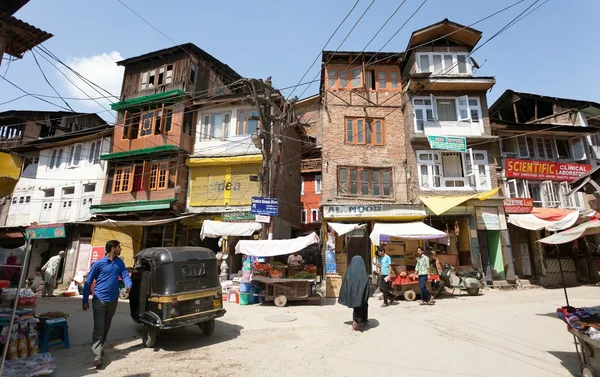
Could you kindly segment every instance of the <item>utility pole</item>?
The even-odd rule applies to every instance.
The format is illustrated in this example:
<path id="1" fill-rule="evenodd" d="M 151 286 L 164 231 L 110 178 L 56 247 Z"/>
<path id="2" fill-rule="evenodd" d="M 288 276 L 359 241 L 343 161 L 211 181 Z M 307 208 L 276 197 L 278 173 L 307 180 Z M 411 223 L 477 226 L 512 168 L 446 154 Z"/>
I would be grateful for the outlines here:
<path id="1" fill-rule="evenodd" d="M 281 136 L 284 128 L 288 125 L 290 106 L 286 106 L 286 100 L 282 95 L 271 87 L 269 78 L 267 81 L 257 80 L 246 80 L 259 113 L 259 125 L 258 136 L 262 142 L 263 165 L 260 180 L 260 196 L 272 198 L 277 198 L 277 187 L 281 158 L 281 154 L 284 140 Z M 262 224 L 261 239 L 273 239 L 274 219 L 272 216 L 268 224 Z"/>

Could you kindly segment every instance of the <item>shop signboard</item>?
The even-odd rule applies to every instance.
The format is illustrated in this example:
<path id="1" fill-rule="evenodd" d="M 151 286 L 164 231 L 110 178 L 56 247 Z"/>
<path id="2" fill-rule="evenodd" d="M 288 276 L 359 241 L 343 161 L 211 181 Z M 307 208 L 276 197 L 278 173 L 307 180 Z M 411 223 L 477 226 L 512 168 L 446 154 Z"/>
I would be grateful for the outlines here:
<path id="1" fill-rule="evenodd" d="M 222 214 L 222 217 L 223 221 L 251 221 L 255 220 L 255 215 L 253 214 L 249 211 L 239 211 L 235 212 L 226 212 Z"/>
<path id="2" fill-rule="evenodd" d="M 256 222 L 265 223 L 270 223 L 270 216 L 258 215 L 255 216 L 255 220 Z"/>
<path id="3" fill-rule="evenodd" d="M 93 246 L 91 251 L 90 266 L 96 261 L 101 259 L 104 257 L 105 253 L 105 247 L 103 246 Z"/>
<path id="4" fill-rule="evenodd" d="M 500 221 L 497 207 L 475 207 L 477 223 L 477 228 L 480 230 L 500 230 Z"/>
<path id="5" fill-rule="evenodd" d="M 592 169 L 591 165 L 585 164 L 569 163 L 550 161 L 523 160 L 507 158 L 505 172 L 507 178 L 518 178 L 540 180 L 571 181 L 588 172 Z"/>
<path id="6" fill-rule="evenodd" d="M 251 200 L 251 213 L 255 215 L 278 216 L 278 199 L 276 198 L 263 197 L 253 196 Z"/>
<path id="7" fill-rule="evenodd" d="M 426 217 L 426 212 L 418 207 L 412 208 L 406 206 L 389 204 L 362 204 L 360 205 L 325 205 L 323 211 L 325 219 L 346 218 L 374 218 L 397 217 Z"/>
<path id="8" fill-rule="evenodd" d="M 503 201 L 504 210 L 506 214 L 528 214 L 532 212 L 534 206 L 533 203 L 533 199 L 529 198 L 508 198 Z"/>
<path id="9" fill-rule="evenodd" d="M 66 238 L 66 232 L 63 224 L 51 224 L 50 225 L 36 226 L 31 226 L 26 229 L 26 235 L 28 239 L 36 240 L 39 239 L 43 239 Z"/>
<path id="10" fill-rule="evenodd" d="M 429 144 L 432 149 L 437 149 L 465 153 L 467 152 L 467 143 L 465 137 L 443 136 L 436 136 L 431 135 L 427 136 Z"/>

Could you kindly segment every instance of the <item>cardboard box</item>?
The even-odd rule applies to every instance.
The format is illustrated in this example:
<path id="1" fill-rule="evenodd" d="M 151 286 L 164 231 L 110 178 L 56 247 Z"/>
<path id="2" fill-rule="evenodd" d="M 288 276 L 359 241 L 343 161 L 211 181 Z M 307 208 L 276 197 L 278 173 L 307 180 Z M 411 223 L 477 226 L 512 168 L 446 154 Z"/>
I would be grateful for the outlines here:
<path id="1" fill-rule="evenodd" d="M 342 280 L 343 280 L 342 276 L 335 274 L 337 275 L 326 275 L 326 297 L 329 298 L 335 298 L 339 297 L 339 293 L 341 288 Z"/>
<path id="2" fill-rule="evenodd" d="M 405 251 L 404 245 L 400 244 L 385 244 L 384 248 L 387 254 L 391 256 L 399 256 L 404 255 Z"/>

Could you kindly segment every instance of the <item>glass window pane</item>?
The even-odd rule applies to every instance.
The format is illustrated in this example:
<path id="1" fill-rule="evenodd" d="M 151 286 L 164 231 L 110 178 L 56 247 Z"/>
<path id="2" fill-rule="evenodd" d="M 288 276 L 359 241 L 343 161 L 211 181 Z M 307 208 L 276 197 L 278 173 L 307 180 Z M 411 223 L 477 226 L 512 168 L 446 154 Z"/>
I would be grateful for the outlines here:
<path id="1" fill-rule="evenodd" d="M 223 114 L 214 114 L 211 118 L 211 132 L 210 134 L 211 138 L 217 138 L 219 139 L 223 137 Z"/>
<path id="2" fill-rule="evenodd" d="M 462 74 L 463 73 L 467 73 L 466 60 L 466 55 L 457 55 L 458 67 L 458 72 Z"/>
<path id="3" fill-rule="evenodd" d="M 390 196 L 391 194 L 391 176 L 390 171 L 384 171 L 382 172 L 383 184 L 383 195 L 386 196 Z"/>
<path id="4" fill-rule="evenodd" d="M 381 188 L 380 175 L 380 171 L 374 171 L 372 172 L 373 178 L 373 196 L 380 196 L 381 194 Z"/>
<path id="5" fill-rule="evenodd" d="M 429 187 L 429 183 L 428 166 L 426 165 L 420 165 L 421 181 L 421 187 Z"/>
<path id="6" fill-rule="evenodd" d="M 364 143 L 364 123 L 362 119 L 358 119 L 360 120 L 356 120 L 357 124 L 357 143 Z"/>
<path id="7" fill-rule="evenodd" d="M 452 73 L 456 72 L 456 68 L 454 67 L 453 66 L 453 56 L 451 55 L 444 55 L 444 73 Z"/>
<path id="8" fill-rule="evenodd" d="M 346 168 L 342 168 L 340 171 L 339 186 L 339 192 L 343 194 L 346 194 L 347 192 L 347 170 Z"/>
<path id="9" fill-rule="evenodd" d="M 360 83 L 361 69 L 354 69 L 352 72 L 353 79 L 353 83 L 352 84 L 353 88 L 357 88 L 360 87 Z"/>
<path id="10" fill-rule="evenodd" d="M 576 160 L 580 160 L 585 159 L 586 154 L 585 153 L 585 148 L 581 138 L 574 138 L 572 139 L 573 159 Z"/>
<path id="11" fill-rule="evenodd" d="M 565 139 L 556 139 L 557 150 L 559 159 L 569 159 L 571 158 L 570 154 L 570 150 L 569 141 Z"/>
<path id="12" fill-rule="evenodd" d="M 91 145 L 90 152 L 88 158 L 88 162 L 91 163 L 92 163 L 94 159 L 96 143 L 92 143 Z"/>
<path id="13" fill-rule="evenodd" d="M 383 144 L 383 135 L 382 122 L 380 121 L 376 121 L 375 124 L 376 143 L 377 144 Z"/>
<path id="14" fill-rule="evenodd" d="M 245 134 L 245 123 L 244 125 L 245 119 L 245 113 L 243 112 L 239 112 L 238 117 L 238 122 L 237 133 L 238 135 L 242 135 Z"/>
<path id="15" fill-rule="evenodd" d="M 361 170 L 361 194 L 367 196 L 365 195 L 369 195 L 369 171 L 365 170 Z"/>
<path id="16" fill-rule="evenodd" d="M 440 55 L 433 55 L 434 72 L 437 73 L 443 72 L 441 71 L 443 70 L 442 63 L 442 56 Z"/>
<path id="17" fill-rule="evenodd" d="M 349 190 L 350 194 L 356 195 L 358 193 L 357 180 L 357 170 L 355 169 L 350 169 L 350 175 Z"/>
<path id="18" fill-rule="evenodd" d="M 366 120 L 366 127 L 365 131 L 366 143 L 368 144 L 372 144 L 372 134 L 373 136 L 372 121 L 370 120 Z"/>
<path id="19" fill-rule="evenodd" d="M 421 72 L 432 72 L 430 71 L 429 62 L 429 56 L 424 54 L 419 56 L 419 68 Z"/>
<path id="20" fill-rule="evenodd" d="M 349 143 L 353 143 L 354 141 L 353 121 L 354 120 L 347 120 L 346 137 L 346 141 Z"/>
<path id="21" fill-rule="evenodd" d="M 335 87 L 337 79 L 337 72 L 335 69 L 331 69 L 329 70 L 328 71 L 328 84 L 329 88 L 334 87 Z"/>
<path id="22" fill-rule="evenodd" d="M 438 119 L 441 121 L 457 121 L 456 104 L 454 99 L 437 99 L 437 105 Z"/>
<path id="23" fill-rule="evenodd" d="M 344 71 L 340 71 L 339 73 L 340 81 L 340 86 L 342 87 L 346 87 L 348 86 L 348 82 L 347 75 L 348 77 L 348 72 Z"/>
<path id="24" fill-rule="evenodd" d="M 433 110 L 431 109 L 427 109 L 426 111 L 427 121 L 434 121 L 433 112 Z"/>
<path id="25" fill-rule="evenodd" d="M 251 110 L 253 111 L 248 111 L 247 114 L 248 119 L 246 121 L 246 127 L 245 134 L 249 135 L 258 133 L 259 120 L 258 119 L 259 113 L 255 110 Z"/>
<path id="26" fill-rule="evenodd" d="M 73 164 L 78 165 L 81 160 L 82 152 L 82 145 L 80 144 L 75 147 L 75 151 L 74 155 Z"/>
<path id="27" fill-rule="evenodd" d="M 391 79 L 391 88 L 393 89 L 397 89 L 398 87 L 398 72 L 392 71 L 391 73 L 390 71 Z"/>
<path id="28" fill-rule="evenodd" d="M 421 109 L 415 109 L 416 126 L 417 130 L 422 131 L 423 131 L 424 127 L 423 110 Z"/>
<path id="29" fill-rule="evenodd" d="M 386 89 L 387 87 L 387 83 L 386 72 L 384 71 L 378 71 L 378 83 L 379 89 Z"/>

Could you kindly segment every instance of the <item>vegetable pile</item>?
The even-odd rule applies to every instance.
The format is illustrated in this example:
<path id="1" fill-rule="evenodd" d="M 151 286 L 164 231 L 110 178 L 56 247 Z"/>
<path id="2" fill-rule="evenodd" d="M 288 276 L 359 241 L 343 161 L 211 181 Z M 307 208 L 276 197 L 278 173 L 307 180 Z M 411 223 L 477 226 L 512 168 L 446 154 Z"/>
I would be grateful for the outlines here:
<path id="1" fill-rule="evenodd" d="M 69 314 L 67 313 L 62 312 L 58 311 L 51 311 L 53 312 L 48 312 L 37 315 L 38 318 L 46 319 L 61 318 L 65 318 L 69 316 Z"/>
<path id="2" fill-rule="evenodd" d="M 311 280 L 316 279 L 316 274 L 305 271 L 302 271 L 291 277 L 294 279 L 306 279 Z"/>

